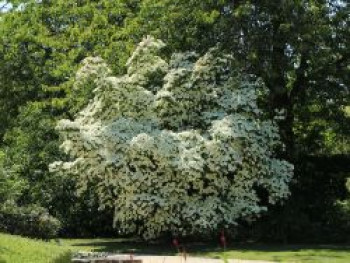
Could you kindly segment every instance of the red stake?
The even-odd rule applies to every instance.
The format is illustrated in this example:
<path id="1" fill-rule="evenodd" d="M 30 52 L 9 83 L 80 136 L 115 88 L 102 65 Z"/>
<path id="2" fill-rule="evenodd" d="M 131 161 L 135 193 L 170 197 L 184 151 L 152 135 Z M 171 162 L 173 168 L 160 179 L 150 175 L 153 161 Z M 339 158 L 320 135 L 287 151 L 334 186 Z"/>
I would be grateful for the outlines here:
<path id="1" fill-rule="evenodd" d="M 179 242 L 177 238 L 173 238 L 172 242 L 174 246 L 178 249 L 179 247 Z"/>

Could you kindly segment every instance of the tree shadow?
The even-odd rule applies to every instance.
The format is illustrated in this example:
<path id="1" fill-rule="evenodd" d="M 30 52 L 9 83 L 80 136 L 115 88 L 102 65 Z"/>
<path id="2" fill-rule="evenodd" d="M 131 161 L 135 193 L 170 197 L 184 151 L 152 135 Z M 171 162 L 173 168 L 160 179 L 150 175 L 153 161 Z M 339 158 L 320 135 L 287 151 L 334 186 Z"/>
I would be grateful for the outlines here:
<path id="1" fill-rule="evenodd" d="M 349 258 L 350 254 L 350 245 L 317 245 L 313 244 L 307 245 L 308 244 L 291 245 L 269 244 L 237 244 L 234 246 L 229 246 L 226 250 L 234 251 L 238 251 L 242 253 L 252 254 L 252 252 L 257 256 L 264 256 L 264 253 L 277 253 L 270 255 L 273 260 L 279 262 L 283 261 L 300 262 L 305 262 L 312 261 L 316 262 L 320 261 L 325 262 L 332 262 L 335 260 L 345 260 Z"/>
<path id="2" fill-rule="evenodd" d="M 310 257 L 314 258 L 323 257 L 327 254 L 331 254 L 330 258 L 333 260 L 337 257 L 343 258 L 343 255 L 335 255 L 335 253 L 350 252 L 350 245 L 317 245 L 313 244 L 309 245 L 292 245 L 270 244 L 248 243 L 231 243 L 227 246 L 225 251 L 238 251 L 241 253 L 253 253 L 257 255 L 261 254 L 262 256 L 267 252 L 276 252 L 276 256 L 273 256 L 276 261 L 282 261 L 286 255 L 282 255 L 286 251 L 289 255 L 301 260 L 309 260 Z M 92 247 L 94 252 L 106 252 L 120 254 L 128 254 L 130 253 L 142 255 L 170 255 L 168 256 L 175 255 L 183 250 L 179 251 L 169 242 L 164 242 L 156 244 L 132 240 L 87 240 L 87 242 L 82 241 L 71 246 L 80 247 L 84 250 L 84 247 Z M 220 258 L 221 252 L 224 252 L 223 248 L 219 246 L 217 242 L 186 242 L 181 245 L 190 255 L 200 257 L 205 255 L 217 258 Z"/>
<path id="3" fill-rule="evenodd" d="M 311 250 L 315 251 L 320 250 L 325 251 L 330 250 L 328 251 L 346 252 L 350 252 L 350 244 L 338 245 L 326 245 L 304 244 L 296 244 L 298 245 L 293 244 L 289 245 L 273 244 L 232 244 L 227 248 L 235 250 L 236 249 L 244 252 L 245 251 L 269 252 L 296 252 L 304 250 Z"/>

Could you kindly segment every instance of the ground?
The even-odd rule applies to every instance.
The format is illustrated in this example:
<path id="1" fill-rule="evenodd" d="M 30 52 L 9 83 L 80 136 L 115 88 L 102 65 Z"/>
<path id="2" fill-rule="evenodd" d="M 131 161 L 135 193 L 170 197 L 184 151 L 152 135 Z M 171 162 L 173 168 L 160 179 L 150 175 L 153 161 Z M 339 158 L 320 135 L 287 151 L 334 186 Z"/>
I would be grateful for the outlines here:
<path id="1" fill-rule="evenodd" d="M 151 245 L 133 240 L 113 239 L 66 239 L 54 240 L 47 242 L 18 237 L 5 234 L 0 234 L 0 263 L 68 263 L 72 251 L 86 251 L 126 253 L 137 253 L 159 255 L 176 255 L 177 251 L 170 244 L 155 244 Z M 265 245 L 251 244 L 253 245 L 232 244 L 227 248 L 225 252 L 215 244 L 203 244 L 197 243 L 186 246 L 187 253 L 192 256 L 196 256 L 218 258 L 231 258 L 244 259 L 267 260 L 281 262 L 333 263 L 346 263 L 350 262 L 350 246 L 326 245 Z"/>

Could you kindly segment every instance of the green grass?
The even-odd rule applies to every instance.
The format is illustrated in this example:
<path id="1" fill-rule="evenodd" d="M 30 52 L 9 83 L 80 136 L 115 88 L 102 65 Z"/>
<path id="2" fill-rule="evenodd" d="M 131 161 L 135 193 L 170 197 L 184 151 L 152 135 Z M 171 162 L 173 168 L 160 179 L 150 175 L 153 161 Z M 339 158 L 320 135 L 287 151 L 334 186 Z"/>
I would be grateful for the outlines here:
<path id="1" fill-rule="evenodd" d="M 70 248 L 63 246 L 59 246 L 54 242 L 47 242 L 29 239 L 0 233 L 0 263 L 64 263 L 69 262 L 70 254 Z"/>
<path id="2" fill-rule="evenodd" d="M 206 253 L 206 256 L 211 257 L 217 257 L 259 260 L 267 260 L 279 262 L 294 262 L 317 263 L 350 263 L 350 246 L 344 246 L 318 245 L 320 246 L 312 245 L 241 245 L 237 245 L 237 246 L 228 248 L 226 252 L 222 253 L 218 252 L 210 252 Z"/>
<path id="3" fill-rule="evenodd" d="M 56 241 L 47 242 L 39 241 L 0 233 L 0 263 L 42 263 L 46 262 L 55 263 L 65 263 L 69 262 L 71 252 L 82 251 L 128 253 L 133 250 L 133 253 L 161 255 L 174 255 L 178 252 L 171 246 L 170 242 L 164 242 L 161 244 L 146 244 L 137 240 L 115 239 L 61 239 L 59 245 Z M 350 263 L 350 246 L 314 245 L 260 245 L 254 244 L 248 245 L 234 244 L 227 248 L 224 253 L 216 244 L 193 243 L 186 246 L 186 250 L 190 255 L 197 256 L 219 258 L 226 258 L 268 260 L 282 262 L 323 263 Z"/>

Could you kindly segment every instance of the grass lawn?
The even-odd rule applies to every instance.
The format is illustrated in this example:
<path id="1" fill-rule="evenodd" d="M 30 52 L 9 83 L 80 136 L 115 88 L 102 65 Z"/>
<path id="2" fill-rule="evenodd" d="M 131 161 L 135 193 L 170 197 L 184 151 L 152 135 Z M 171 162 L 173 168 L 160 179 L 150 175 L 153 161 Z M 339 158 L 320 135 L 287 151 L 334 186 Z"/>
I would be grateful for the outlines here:
<path id="1" fill-rule="evenodd" d="M 47 242 L 34 240 L 0 233 L 0 263 L 64 263 L 69 262 L 70 256 L 70 248 L 63 246 L 59 246 L 52 242 Z"/>
<path id="2" fill-rule="evenodd" d="M 209 257 L 223 256 L 227 258 L 231 258 L 259 260 L 269 260 L 279 262 L 294 262 L 317 263 L 350 263 L 350 246 L 346 246 L 316 245 L 249 245 L 251 246 L 244 245 L 232 247 L 223 253 L 213 252 L 204 253 Z"/>
<path id="3" fill-rule="evenodd" d="M 135 253 L 165 255 L 174 255 L 178 252 L 169 244 L 146 244 L 142 242 L 118 239 L 61 239 L 59 245 L 56 241 L 46 242 L 33 240 L 4 234 L 0 234 L 0 263 L 69 263 L 70 252 L 79 251 L 112 252 L 121 253 L 127 253 L 132 250 Z M 185 246 L 190 255 L 197 256 L 219 258 L 255 259 L 276 261 L 279 262 L 334 263 L 350 263 L 350 246 L 314 245 L 309 246 L 305 245 L 233 245 L 227 248 L 225 253 L 214 244 L 202 244 L 198 243 Z"/>

